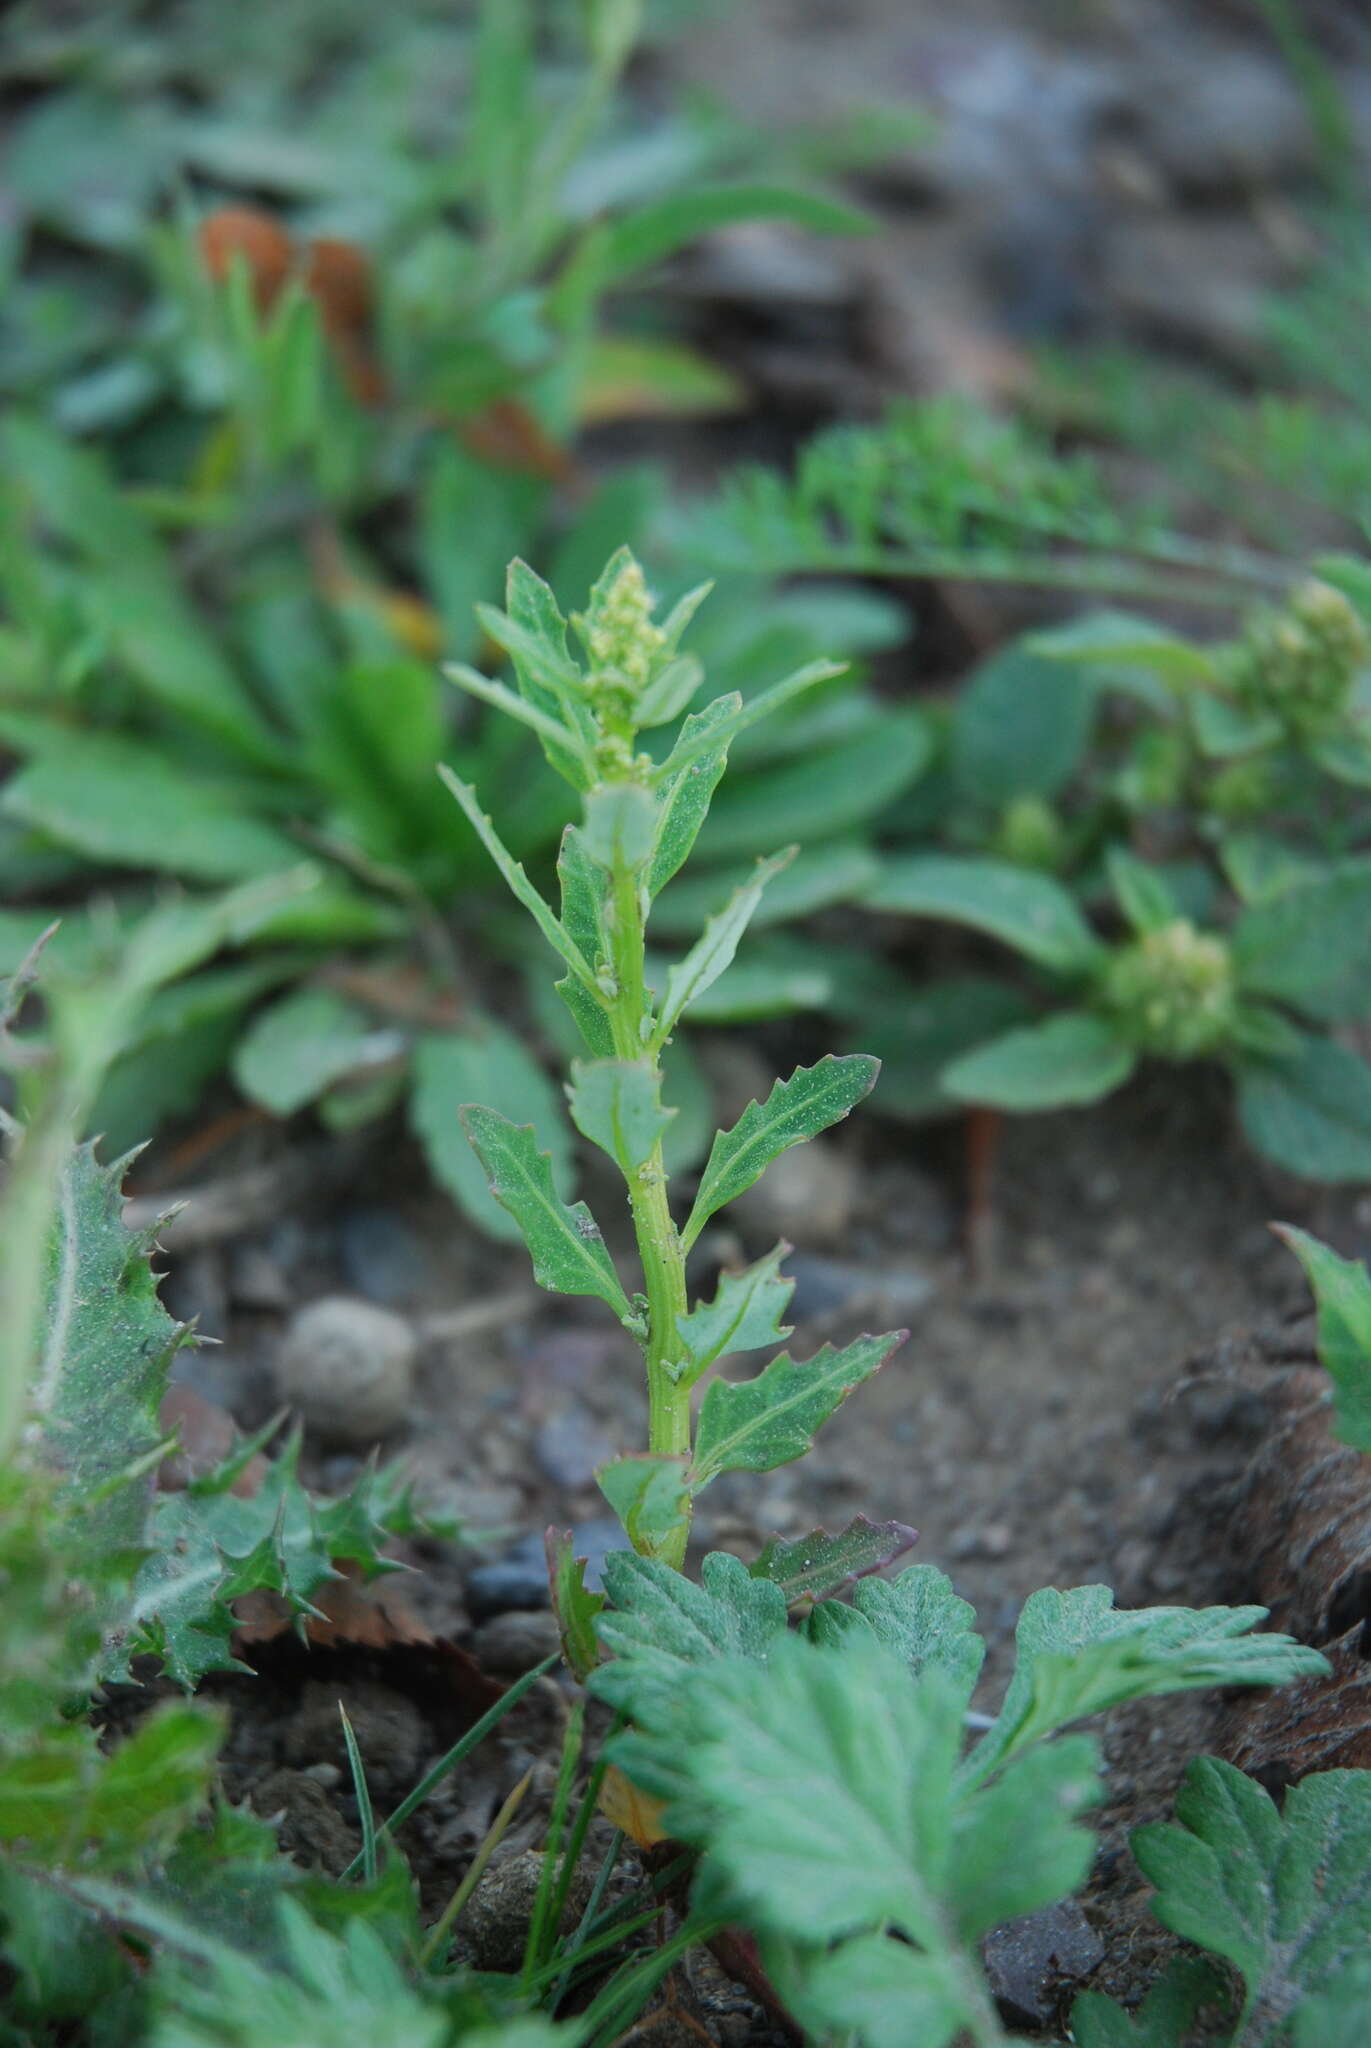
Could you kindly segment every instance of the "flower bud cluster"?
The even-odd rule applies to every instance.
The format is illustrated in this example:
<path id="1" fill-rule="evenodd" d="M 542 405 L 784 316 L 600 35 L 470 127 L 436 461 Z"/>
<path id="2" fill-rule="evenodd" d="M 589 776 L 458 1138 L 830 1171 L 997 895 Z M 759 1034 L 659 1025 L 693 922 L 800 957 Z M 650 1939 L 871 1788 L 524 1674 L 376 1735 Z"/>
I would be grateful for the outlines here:
<path id="1" fill-rule="evenodd" d="M 1284 611 L 1258 618 L 1233 656 L 1233 682 L 1240 700 L 1254 711 L 1274 713 L 1290 733 L 1299 738 L 1315 738 L 1335 728 L 1346 712 L 1355 678 L 1371 657 L 1371 642 L 1357 612 L 1341 591 L 1314 579 L 1297 590 Z"/>
<path id="2" fill-rule="evenodd" d="M 1221 939 L 1199 932 L 1188 919 L 1177 919 L 1140 937 L 1114 956 L 1106 972 L 1102 992 L 1106 1005 L 1120 1020 L 1141 1049 L 1163 1058 L 1185 1060 L 1215 1052 L 1230 1038 L 1235 1017 L 1236 985 L 1231 955 Z"/>

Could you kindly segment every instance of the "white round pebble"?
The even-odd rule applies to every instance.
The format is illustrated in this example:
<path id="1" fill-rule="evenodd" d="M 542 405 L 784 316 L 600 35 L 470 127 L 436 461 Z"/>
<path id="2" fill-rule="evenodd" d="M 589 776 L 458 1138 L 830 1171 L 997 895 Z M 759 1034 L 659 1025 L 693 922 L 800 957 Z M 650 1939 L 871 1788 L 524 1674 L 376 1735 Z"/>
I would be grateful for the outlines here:
<path id="1" fill-rule="evenodd" d="M 415 1334 L 404 1317 L 368 1302 L 345 1296 L 329 1296 L 316 1301 L 294 1314 L 285 1332 L 277 1362 L 277 1377 L 282 1397 L 301 1414 L 308 1429 L 331 1441 L 368 1446 L 403 1423 L 409 1410 L 416 1350 Z"/>
<path id="2" fill-rule="evenodd" d="M 747 1236 L 758 1241 L 780 1237 L 801 1247 L 841 1244 L 845 1239 L 857 1194 L 857 1174 L 844 1153 L 820 1138 L 790 1149 L 775 1159 L 756 1184 L 737 1199 L 728 1212 Z"/>

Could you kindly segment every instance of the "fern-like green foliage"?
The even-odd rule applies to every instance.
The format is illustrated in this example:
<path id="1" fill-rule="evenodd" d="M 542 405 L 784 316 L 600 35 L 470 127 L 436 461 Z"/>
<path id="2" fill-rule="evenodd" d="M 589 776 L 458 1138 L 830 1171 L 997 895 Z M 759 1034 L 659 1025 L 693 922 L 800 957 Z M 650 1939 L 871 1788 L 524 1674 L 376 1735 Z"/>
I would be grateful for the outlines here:
<path id="1" fill-rule="evenodd" d="M 836 426 L 813 437 L 801 450 L 792 476 L 755 466 L 728 480 L 718 497 L 687 514 L 684 543 L 703 564 L 749 568 L 760 574 L 826 573 L 1016 581 L 1091 590 L 1183 594 L 1228 602 L 1245 583 L 1270 584 L 1274 567 L 1238 550 L 1192 546 L 1160 508 L 1123 509 L 1089 456 L 1059 454 L 1048 437 L 1021 422 L 1001 419 L 960 398 L 897 405 L 877 426 Z"/>

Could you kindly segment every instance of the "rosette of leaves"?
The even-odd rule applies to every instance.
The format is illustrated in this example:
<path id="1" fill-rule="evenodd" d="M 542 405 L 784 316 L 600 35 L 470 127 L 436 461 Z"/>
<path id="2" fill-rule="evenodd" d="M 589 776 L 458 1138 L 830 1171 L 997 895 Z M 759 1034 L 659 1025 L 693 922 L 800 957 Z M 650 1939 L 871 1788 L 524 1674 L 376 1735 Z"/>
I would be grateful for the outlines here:
<path id="1" fill-rule="evenodd" d="M 1284 1167 L 1316 1180 L 1361 1179 L 1371 1168 L 1371 1068 L 1335 1031 L 1371 1014 L 1371 859 L 1359 856 L 1272 874 L 1236 874 L 1253 892 L 1223 931 L 1198 927 L 1166 871 L 1115 847 L 1105 862 L 1123 938 L 1103 938 L 1074 894 L 1050 875 L 996 861 L 931 854 L 891 859 L 867 901 L 874 910 L 952 921 L 1010 946 L 1037 971 L 1039 995 L 1026 1020 L 998 1032 L 974 1018 L 982 1042 L 948 1048 L 936 1082 L 943 1099 L 1023 1113 L 1097 1101 L 1125 1083 L 1142 1060 L 1216 1060 L 1234 1079 L 1239 1120 L 1252 1146 Z"/>

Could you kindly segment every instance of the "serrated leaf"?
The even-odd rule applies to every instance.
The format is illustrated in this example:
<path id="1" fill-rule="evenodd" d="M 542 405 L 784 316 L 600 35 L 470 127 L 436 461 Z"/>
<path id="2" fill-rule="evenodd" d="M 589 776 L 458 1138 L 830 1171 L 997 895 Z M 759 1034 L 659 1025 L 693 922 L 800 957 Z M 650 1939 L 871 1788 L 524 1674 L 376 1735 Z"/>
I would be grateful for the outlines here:
<path id="1" fill-rule="evenodd" d="M 568 1206 L 556 1194 L 548 1155 L 539 1150 L 532 1126 L 518 1126 L 496 1112 L 474 1104 L 462 1110 L 462 1124 L 486 1172 L 493 1194 L 514 1218 L 530 1252 L 536 1282 L 552 1291 L 599 1296 L 629 1329 L 639 1326 L 611 1261 L 598 1225 L 583 1202 Z"/>
<path id="2" fill-rule="evenodd" d="M 1171 1964 L 1148 1993 L 1136 2014 L 1130 2014 L 1103 1993 L 1086 1992 L 1074 2000 L 1071 2010 L 1071 2031 L 1078 2048 L 1173 2048 L 1190 2037 L 1188 2031 L 1204 2005 L 1228 2005 L 1226 1985 L 1212 1966 L 1197 1957 L 1185 1957 Z M 1342 2048 L 1342 2044 L 1321 2037 L 1311 2048 Z M 1347 2048 L 1361 2048 L 1359 2037 L 1347 2043 Z"/>
<path id="3" fill-rule="evenodd" d="M 1371 1773 L 1341 1769 L 1307 1777 L 1288 1792 L 1281 1812 L 1258 1784 L 1218 1758 L 1192 1760 L 1176 1805 L 1177 1822 L 1142 1827 L 1131 1836 L 1134 1857 L 1157 1890 L 1152 1909 L 1167 1927 L 1229 1963 L 1243 1979 L 1246 1993 L 1235 2036 L 1247 2048 L 1289 2048 L 1297 2014 L 1309 1994 L 1327 1987 L 1349 1964 L 1364 1957 L 1371 1934 Z"/>
<path id="4" fill-rule="evenodd" d="M 520 696 L 551 725 L 560 725 L 581 738 L 583 754 L 590 732 L 589 712 L 578 692 L 579 673 L 568 651 L 565 621 L 552 590 L 522 559 L 510 563 L 506 580 L 506 613 L 478 603 L 475 613 L 487 633 L 512 656 Z M 560 744 L 540 730 L 544 753 L 552 767 L 578 790 L 586 790 L 593 778 L 587 762 L 572 746 Z"/>
<path id="5" fill-rule="evenodd" d="M 649 896 L 654 898 L 678 871 L 690 853 L 710 807 L 711 798 L 723 774 L 728 754 L 728 735 L 742 700 L 735 693 L 717 698 L 702 711 L 687 716 L 675 745 L 657 775 L 658 825 L 646 879 Z M 719 735 L 716 743 L 710 744 L 711 734 Z"/>
<path id="6" fill-rule="evenodd" d="M 726 907 L 708 921 L 701 936 L 682 961 L 670 969 L 656 1035 L 658 1043 L 665 1042 L 690 1004 L 712 986 L 729 966 L 769 878 L 780 872 L 794 855 L 791 849 L 757 863 L 750 879 L 734 893 Z"/>
<path id="7" fill-rule="evenodd" d="M 721 1272 L 714 1300 L 677 1319 L 677 1333 L 685 1349 L 685 1357 L 676 1364 L 673 1375 L 679 1383 L 690 1385 L 718 1358 L 783 1342 L 792 1330 L 780 1322 L 794 1288 L 794 1282 L 779 1273 L 779 1265 L 790 1248 L 781 1242 L 770 1253 L 739 1273 Z"/>
<path id="8" fill-rule="evenodd" d="M 1371 1008 L 1371 858 L 1341 860 L 1310 879 L 1296 880 L 1270 899 L 1249 905 L 1238 918 L 1231 935 L 1234 960 L 1243 989 L 1277 998 L 1313 1019 L 1338 1021 L 1364 1017 Z"/>
<path id="9" fill-rule="evenodd" d="M 1096 1102 L 1124 1083 L 1137 1064 L 1138 1053 L 1118 1036 L 1107 1021 L 1088 1012 L 1072 1010 L 996 1038 L 951 1062 L 939 1076 L 943 1092 L 959 1101 L 1016 1112 L 1038 1111 Z"/>
<path id="10" fill-rule="evenodd" d="M 588 1063 L 573 1061 L 568 1098 L 572 1119 L 580 1133 L 614 1159 L 627 1179 L 650 1158 L 674 1114 L 661 1103 L 662 1076 L 646 1061 L 607 1060 Z"/>
<path id="11" fill-rule="evenodd" d="M 863 1337 L 837 1351 L 828 1344 L 811 1360 L 799 1364 L 783 1353 L 751 1380 L 734 1384 L 716 1379 L 708 1387 L 700 1412 L 691 1475 L 692 1492 L 700 1490 L 722 1472 L 732 1470 L 767 1471 L 801 1456 L 808 1450 L 814 1434 L 853 1389 L 876 1372 L 907 1333 L 899 1332 L 878 1337 Z"/>
<path id="12" fill-rule="evenodd" d="M 1045 1588 L 1026 1601 L 1016 1630 L 1016 1667 L 995 1725 L 967 1759 L 967 1777 L 979 1783 L 1011 1757 L 1068 1723 L 1134 1699 L 1214 1686 L 1282 1684 L 1297 1676 L 1323 1674 L 1328 1668 L 1320 1654 L 1278 1633 L 1251 1633 L 1267 1612 L 1260 1607 L 1114 1609 L 1111 1589 L 1098 1584 L 1064 1592 Z"/>
<path id="13" fill-rule="evenodd" d="M 364 1063 L 379 1034 L 362 1008 L 327 988 L 299 988 L 259 1011 L 234 1050 L 231 1065 L 234 1078 L 245 1096 L 280 1118 L 288 1117 L 322 1095 L 330 1086 Z M 389 1033 L 393 1053 L 400 1053 L 403 1042 Z"/>
<path id="14" fill-rule="evenodd" d="M 1095 1747 L 1086 1737 L 1069 1740 L 1024 1761 L 997 1786 L 965 1796 L 956 1787 L 955 1766 L 962 1739 L 962 1697 L 944 1673 L 933 1671 L 917 1682 L 875 1641 L 855 1642 L 838 1655 L 792 1637 L 776 1645 L 765 1666 L 736 1658 L 684 1680 L 693 1710 L 685 1766 L 689 1788 L 669 1804 L 665 1823 L 678 1837 L 703 1848 L 725 1882 L 727 1902 L 764 1938 L 812 1948 L 783 1979 L 786 2002 L 807 2030 L 827 2034 L 834 2016 L 822 1996 L 829 1944 L 845 1936 L 902 1937 L 943 1971 L 950 2003 L 927 2040 L 928 2048 L 943 2048 L 960 2026 L 989 2014 L 989 2000 L 971 1944 L 992 1922 L 1053 1902 L 1082 1881 L 1094 1846 L 1075 1818 L 1100 1796 Z M 810 2011 L 809 1969 L 817 1967 L 820 1996 Z M 638 1740 L 631 1751 L 637 1759 L 652 1745 Z"/>
<path id="15" fill-rule="evenodd" d="M 152 1519 L 152 1547 L 135 1580 L 129 1616 L 107 1649 L 105 1677 L 127 1681 L 133 1657 L 157 1655 L 172 1680 L 189 1692 L 212 1670 L 243 1670 L 230 1647 L 237 1620 L 230 1602 L 251 1592 L 274 1592 L 296 1616 L 310 1615 L 320 1590 L 338 1576 L 336 1564 L 350 1562 L 367 1578 L 398 1568 L 380 1555 L 383 1543 L 415 1525 L 405 1489 L 366 1469 L 348 1493 L 336 1499 L 310 1495 L 298 1476 L 299 1434 L 271 1464 L 257 1492 L 244 1496 L 230 1489 L 258 1440 L 249 1440 L 231 1457 L 183 1491 L 159 1495 Z"/>
<path id="16" fill-rule="evenodd" d="M 984 1658 L 986 1644 L 975 1632 L 975 1610 L 956 1594 L 948 1577 L 932 1565 L 913 1565 L 891 1581 L 871 1580 L 858 1584 L 850 1607 L 837 1602 L 823 1602 L 808 1618 L 805 1628 L 812 1641 L 841 1648 L 849 1634 L 872 1635 L 916 1676 L 931 1668 L 942 1669 L 969 1700 Z"/>
<path id="17" fill-rule="evenodd" d="M 493 1019 L 478 1018 L 471 1029 L 422 1035 L 413 1052 L 413 1087 L 409 1103 L 409 1123 L 423 1145 L 433 1175 L 478 1226 L 492 1236 L 508 1241 L 520 1237 L 520 1225 L 491 1194 L 486 1174 L 463 1129 L 461 1111 L 473 1101 L 512 1119 L 529 1119 L 545 1139 L 554 1189 L 565 1198 L 573 1185 L 573 1144 L 556 1088 L 516 1034 Z"/>
<path id="18" fill-rule="evenodd" d="M 101 1166 L 90 1143 L 71 1148 L 61 1170 L 55 1227 L 48 1251 L 39 1355 L 30 1399 L 40 1458 L 61 1477 L 63 1496 L 83 1510 L 92 1549 L 113 1552 L 135 1548 L 143 1542 L 151 1500 L 150 1460 L 164 1436 L 157 1418 L 173 1355 L 192 1335 L 163 1309 L 150 1263 L 157 1227 L 134 1233 L 124 1226 L 122 1180 L 128 1161 Z"/>
<path id="19" fill-rule="evenodd" d="M 1296 1174 L 1323 1181 L 1358 1181 L 1371 1177 L 1371 1068 L 1352 1050 L 1334 1041 L 1305 1034 L 1295 1055 L 1277 1060 L 1244 1060 L 1237 1068 L 1237 1107 L 1244 1132 L 1255 1149 Z"/>
<path id="20" fill-rule="evenodd" d="M 798 1068 L 788 1079 L 775 1082 L 764 1104 L 750 1103 L 735 1124 L 715 1138 L 687 1224 L 682 1233 L 682 1243 L 687 1252 L 710 1216 L 750 1187 L 774 1158 L 794 1144 L 805 1141 L 845 1117 L 875 1084 L 880 1063 L 866 1055 L 827 1056 L 810 1068 Z"/>
<path id="21" fill-rule="evenodd" d="M 687 1458 L 644 1454 L 620 1457 L 600 1467 L 595 1474 L 597 1484 L 640 1556 L 658 1557 L 677 1536 L 688 1515 Z"/>
<path id="22" fill-rule="evenodd" d="M 595 1619 L 596 1635 L 613 1660 L 596 1668 L 588 1683 L 591 1692 L 628 1717 L 637 1729 L 667 1739 L 682 1727 L 681 1716 L 687 1707 L 683 1685 L 690 1669 L 735 1656 L 765 1661 L 787 1633 L 786 1600 L 778 1586 L 752 1578 L 738 1558 L 715 1552 L 705 1558 L 698 1585 L 663 1563 L 627 1552 L 611 1552 L 604 1563 L 604 1582 L 610 1604 Z M 624 1764 L 634 1782 L 654 1797 L 668 1796 L 680 1783 L 681 1756 L 654 1756 L 643 1775 L 629 1761 Z"/>
<path id="23" fill-rule="evenodd" d="M 940 855 L 918 855 L 888 860 L 880 881 L 864 900 L 870 909 L 949 920 L 987 933 L 1044 966 L 1069 975 L 1085 973 L 1098 965 L 1105 951 L 1086 922 L 1073 898 L 1051 878 L 996 861 Z"/>
<path id="24" fill-rule="evenodd" d="M 605 1595 L 585 1587 L 585 1559 L 576 1557 L 572 1533 L 548 1529 L 545 1539 L 552 1607 L 556 1616 L 565 1662 L 575 1678 L 583 1684 L 601 1659 L 594 1624 L 606 1605 Z"/>
<path id="25" fill-rule="evenodd" d="M 824 1601 L 849 1584 L 886 1567 L 916 1543 L 917 1531 L 897 1522 L 874 1524 L 861 1514 L 836 1536 L 820 1528 L 792 1541 L 773 1536 L 749 1566 L 752 1576 L 778 1583 L 790 1604 L 803 1600 Z"/>
<path id="26" fill-rule="evenodd" d="M 1292 1226 L 1275 1226 L 1276 1233 L 1299 1259 L 1316 1299 L 1319 1359 L 1333 1381 L 1337 1433 L 1344 1442 L 1361 1451 L 1371 1451 L 1371 1280 L 1362 1262 L 1343 1259 L 1307 1233 Z"/>

